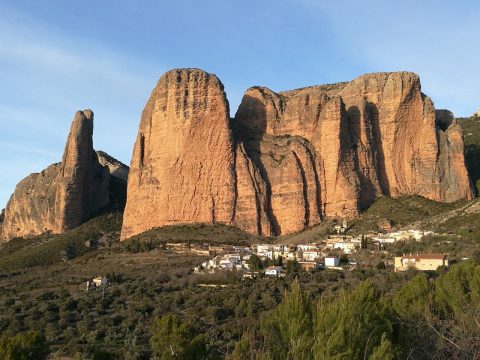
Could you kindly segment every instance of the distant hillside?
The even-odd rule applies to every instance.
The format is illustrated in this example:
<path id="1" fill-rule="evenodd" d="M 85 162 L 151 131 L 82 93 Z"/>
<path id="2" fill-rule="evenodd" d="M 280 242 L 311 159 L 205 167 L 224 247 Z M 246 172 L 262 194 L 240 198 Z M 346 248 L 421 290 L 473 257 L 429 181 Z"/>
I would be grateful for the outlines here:
<path id="1" fill-rule="evenodd" d="M 122 213 L 111 213 L 96 217 L 72 230 L 68 231 L 63 234 L 44 234 L 30 238 L 16 238 L 0 246 L 0 272 L 6 271 L 10 271 L 39 265 L 43 266 L 50 265 L 69 259 L 83 255 L 96 248 L 99 242 L 109 244 L 118 241 L 121 225 Z"/>
<path id="2" fill-rule="evenodd" d="M 152 229 L 136 235 L 122 242 L 121 245 L 128 251 L 132 252 L 147 251 L 165 244 L 168 242 L 173 243 L 185 242 L 193 244 L 210 244 L 249 245 L 252 243 L 260 241 L 261 237 L 254 235 L 248 233 L 235 227 L 229 226 L 222 224 L 181 224 L 177 225 L 169 225 Z"/>
<path id="3" fill-rule="evenodd" d="M 476 116 L 473 116 L 469 118 L 459 118 L 457 119 L 463 130 L 464 136 L 465 154 L 465 158 L 467 165 L 468 170 L 472 180 L 475 185 L 475 189 L 477 192 L 477 196 L 478 196 L 480 188 L 480 117 Z"/>
<path id="4" fill-rule="evenodd" d="M 349 234 L 365 234 L 371 231 L 380 231 L 379 222 L 384 221 L 389 221 L 394 228 L 400 228 L 416 222 L 426 220 L 452 211 L 470 202 L 464 201 L 459 201 L 452 203 L 445 203 L 437 202 L 418 196 L 404 196 L 396 199 L 388 197 L 382 197 L 376 200 L 366 211 L 362 212 L 358 218 L 351 220 L 348 224 L 349 230 Z M 334 219 L 327 219 L 321 223 L 298 233 L 279 237 L 275 241 L 279 243 L 296 243 L 294 244 L 313 242 L 332 232 L 334 227 L 338 221 Z"/>

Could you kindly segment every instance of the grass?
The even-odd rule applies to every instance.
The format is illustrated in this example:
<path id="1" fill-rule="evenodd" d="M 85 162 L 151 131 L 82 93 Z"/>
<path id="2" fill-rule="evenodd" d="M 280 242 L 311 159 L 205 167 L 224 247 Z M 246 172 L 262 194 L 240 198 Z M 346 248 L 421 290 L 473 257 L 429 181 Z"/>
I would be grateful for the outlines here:
<path id="1" fill-rule="evenodd" d="M 211 244 L 241 245 L 250 245 L 251 243 L 260 241 L 260 237 L 247 233 L 235 227 L 229 226 L 222 224 L 185 224 L 181 225 L 171 225 L 159 228 L 155 228 L 134 236 L 121 243 L 125 249 L 132 252 L 147 251 L 168 243 L 178 243 L 182 242 L 202 244 L 206 243 Z"/>
<path id="2" fill-rule="evenodd" d="M 88 240 L 93 241 L 99 240 L 101 237 L 106 236 L 110 242 L 118 241 L 121 225 L 122 213 L 112 213 L 99 216 L 87 222 L 72 230 L 68 231 L 63 234 L 45 234 L 31 238 L 25 239 L 20 238 L 11 240 L 0 247 L 0 271 L 10 271 L 28 267 L 41 265 L 44 266 L 53 264 L 62 261 L 65 256 L 65 250 L 70 257 L 77 257 L 93 250 L 85 245 Z"/>
<path id="3" fill-rule="evenodd" d="M 452 210 L 466 203 L 465 201 L 460 201 L 452 203 L 441 203 L 418 196 L 405 196 L 395 199 L 384 197 L 378 199 L 357 219 L 353 221 L 351 229 L 353 233 L 364 233 L 373 230 L 378 230 L 377 222 L 381 219 L 387 219 L 391 221 L 395 227 L 401 227 L 420 220 Z"/>
<path id="4" fill-rule="evenodd" d="M 153 318 L 167 314 L 174 313 L 199 325 L 205 335 L 214 358 L 223 358 L 223 354 L 232 351 L 236 341 L 246 329 L 254 329 L 257 319 L 268 314 L 280 300 L 293 275 L 280 279 L 241 281 L 236 273 L 204 275 L 192 274 L 192 267 L 202 262 L 206 257 L 189 254 L 178 254 L 158 246 L 167 242 L 181 242 L 219 244 L 247 244 L 265 240 L 229 226 L 218 224 L 174 225 L 153 229 L 107 248 L 95 249 L 85 247 L 84 242 L 106 236 L 113 242 L 118 240 L 122 217 L 120 213 L 98 216 L 77 228 L 62 235 L 48 234 L 28 239 L 17 239 L 0 247 L 0 309 L 0 331 L 22 332 L 33 328 L 44 333 L 56 355 L 74 356 L 78 352 L 91 359 L 96 349 L 107 350 L 119 358 L 146 359 L 152 355 L 148 340 L 151 335 L 150 326 Z M 380 198 L 362 215 L 362 219 L 352 222 L 352 232 L 375 227 L 379 218 L 389 218 L 399 226 L 423 219 L 427 225 L 452 232 L 448 236 L 431 238 L 424 242 L 412 242 L 394 245 L 390 250 L 394 253 L 415 252 L 447 252 L 455 259 L 471 255 L 478 247 L 480 232 L 480 205 L 478 213 L 475 206 L 480 201 L 444 204 L 413 196 L 396 199 Z M 375 269 L 375 265 L 384 258 L 364 250 L 365 260 L 355 257 L 361 263 L 374 267 L 342 272 L 324 271 L 311 275 L 301 273 L 297 276 L 308 294 L 315 297 L 324 292 L 353 287 L 368 277 L 386 291 L 399 288 L 413 273 L 408 272 L 400 274 Z M 272 240 L 293 243 L 312 241 L 330 232 L 338 220 L 330 219 L 301 233 L 277 238 Z M 112 283 L 104 290 L 85 292 L 85 280 L 99 275 L 105 275 Z M 71 242 L 78 246 L 77 257 L 63 262 L 61 253 Z M 152 248 L 133 253 L 125 248 L 136 244 L 154 244 Z M 199 283 L 228 284 L 226 288 L 198 287 Z"/>

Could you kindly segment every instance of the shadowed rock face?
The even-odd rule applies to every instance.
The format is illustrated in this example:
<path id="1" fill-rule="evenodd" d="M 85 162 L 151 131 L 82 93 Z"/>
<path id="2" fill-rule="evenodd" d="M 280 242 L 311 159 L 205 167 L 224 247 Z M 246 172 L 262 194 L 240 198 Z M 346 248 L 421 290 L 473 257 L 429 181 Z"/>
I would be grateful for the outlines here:
<path id="1" fill-rule="evenodd" d="M 353 217 L 379 197 L 417 194 L 438 201 L 451 201 L 474 196 L 464 163 L 462 132 L 450 113 L 435 110 L 430 99 L 421 92 L 418 75 L 406 72 L 368 74 L 346 83 L 317 86 L 277 93 L 263 87 L 254 87 L 247 90 L 234 119 L 229 122 L 227 101 L 221 83 L 215 76 L 199 70 L 181 69 L 168 72 L 160 79 L 143 112 L 132 161 L 122 235 L 122 239 L 154 227 L 175 223 L 220 222 L 233 225 L 252 233 L 271 236 L 300 231 L 330 216 Z"/>
<path id="2" fill-rule="evenodd" d="M 6 240 L 16 237 L 36 235 L 49 231 L 60 233 L 78 226 L 102 209 L 112 204 L 116 199 L 116 195 L 112 193 L 112 182 L 116 181 L 115 172 L 110 173 L 110 167 L 102 164 L 98 161 L 106 157 L 97 155 L 93 148 L 92 136 L 93 132 L 93 113 L 90 109 L 76 112 L 70 131 L 61 163 L 53 164 L 40 173 L 31 174 L 18 184 L 6 207 L 3 221 L 0 226 L 1 239 Z M 128 168 L 117 161 L 115 171 L 127 172 Z M 123 180 L 125 190 L 126 179 Z"/>

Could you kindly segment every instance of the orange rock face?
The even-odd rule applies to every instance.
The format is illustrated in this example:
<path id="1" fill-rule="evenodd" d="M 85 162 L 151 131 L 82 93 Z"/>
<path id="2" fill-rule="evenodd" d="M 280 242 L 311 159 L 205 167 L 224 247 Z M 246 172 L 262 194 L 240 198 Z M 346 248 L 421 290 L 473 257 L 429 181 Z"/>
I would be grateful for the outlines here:
<path id="1" fill-rule="evenodd" d="M 450 113 L 435 111 L 431 100 L 421 92 L 418 75 L 408 72 L 368 74 L 347 83 L 318 86 L 278 93 L 262 87 L 254 87 L 247 90 L 234 119 L 229 122 L 228 105 L 221 83 L 215 76 L 199 70 L 184 69 L 170 71 L 160 79 L 144 110 L 132 160 L 122 238 L 159 226 L 175 223 L 220 222 L 236 226 L 249 232 L 269 236 L 292 233 L 320 222 L 323 217 L 353 217 L 379 197 L 417 194 L 438 201 L 450 201 L 474 197 L 464 162 L 462 132 Z"/>
<path id="2" fill-rule="evenodd" d="M 77 112 L 73 121 L 61 163 L 53 164 L 40 173 L 31 174 L 20 182 L 17 186 L 5 209 L 3 220 L 0 224 L 0 235 L 2 240 L 8 240 L 12 238 L 36 235 L 49 231 L 60 233 L 78 226 L 100 210 L 112 202 L 111 185 L 114 176 L 110 174 L 109 167 L 99 164 L 99 156 L 93 149 L 92 137 L 93 131 L 93 112 L 89 110 Z M 123 166 L 123 170 L 127 171 L 129 167 Z M 117 171 L 120 166 L 117 162 Z"/>
<path id="3" fill-rule="evenodd" d="M 156 227 L 174 223 L 213 222 L 231 223 L 235 208 L 234 143 L 229 124 L 229 110 L 223 86 L 216 76 L 196 69 L 172 70 L 162 76 L 152 93 L 143 112 L 132 158 L 128 183 L 127 200 L 122 231 L 122 238 Z"/>

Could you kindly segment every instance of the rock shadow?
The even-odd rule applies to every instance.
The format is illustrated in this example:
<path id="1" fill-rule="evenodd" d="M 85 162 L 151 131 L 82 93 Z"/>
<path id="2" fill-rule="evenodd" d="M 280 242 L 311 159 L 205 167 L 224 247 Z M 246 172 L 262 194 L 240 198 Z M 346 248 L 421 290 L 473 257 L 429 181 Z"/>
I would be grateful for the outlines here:
<path id="1" fill-rule="evenodd" d="M 272 230 L 275 237 L 281 234 L 281 228 L 275 215 L 272 208 L 272 194 L 271 183 L 265 166 L 261 158 L 261 143 L 265 136 L 267 124 L 266 111 L 265 105 L 259 100 L 248 95 L 245 95 L 239 108 L 232 122 L 232 130 L 234 137 L 236 143 L 243 143 L 246 153 L 258 170 L 263 182 L 265 183 L 265 193 L 263 199 L 263 206 Z"/>
<path id="2" fill-rule="evenodd" d="M 365 151 L 373 151 L 373 155 L 371 159 L 373 168 L 376 169 L 376 177 L 383 195 L 390 195 L 389 183 L 388 178 L 386 173 L 385 158 L 382 141 L 379 121 L 378 110 L 375 104 L 368 102 L 365 105 L 365 109 L 364 113 L 366 133 L 367 138 L 370 143 L 370 149 L 366 148 Z M 377 196 L 376 191 L 376 187 L 371 178 L 367 177 L 361 169 L 360 161 L 359 157 L 360 147 L 364 146 L 361 142 L 361 130 L 362 114 L 360 110 L 357 106 L 350 106 L 347 110 L 350 131 L 352 139 L 352 145 L 355 151 L 354 163 L 356 171 L 358 175 L 360 183 L 360 192 L 359 205 L 362 210 L 368 208 Z"/>

